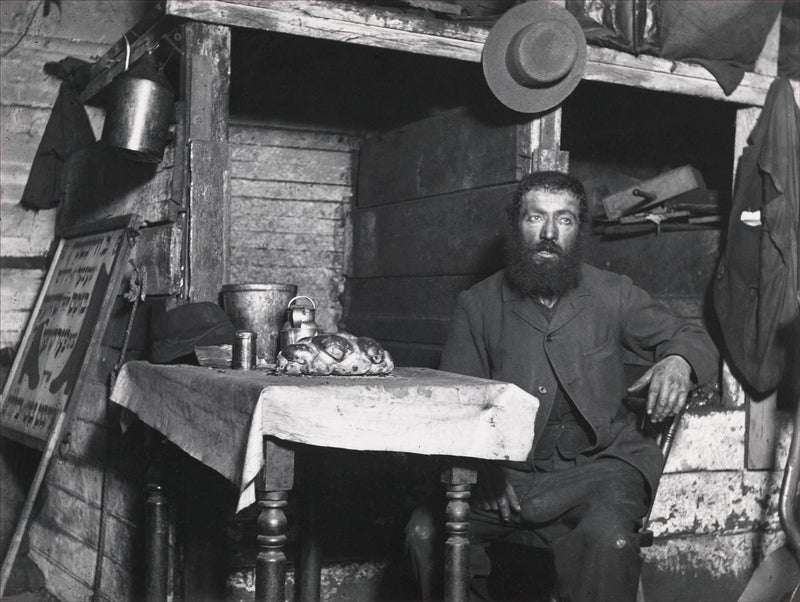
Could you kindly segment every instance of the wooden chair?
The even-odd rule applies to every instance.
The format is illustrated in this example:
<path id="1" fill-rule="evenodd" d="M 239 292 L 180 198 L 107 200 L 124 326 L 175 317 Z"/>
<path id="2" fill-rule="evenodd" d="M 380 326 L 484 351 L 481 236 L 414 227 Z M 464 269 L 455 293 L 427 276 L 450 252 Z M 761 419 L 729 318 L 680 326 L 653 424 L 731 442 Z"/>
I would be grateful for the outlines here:
<path id="1" fill-rule="evenodd" d="M 645 403 L 643 399 L 639 408 L 631 407 L 640 414 L 640 428 L 646 433 L 654 437 L 658 443 L 666 466 L 672 447 L 675 435 L 678 429 L 683 414 L 683 410 L 677 414 L 668 418 L 661 423 L 652 423 L 644 410 Z M 649 510 L 643 519 L 638 533 L 640 547 L 644 548 L 652 546 L 654 539 L 653 531 L 649 529 L 649 524 L 655 499 L 655 495 Z M 645 602 L 643 584 L 640 576 L 637 595 L 637 602 Z M 634 406 L 637 402 L 631 402 L 628 407 Z"/>
<path id="2" fill-rule="evenodd" d="M 639 415 L 639 425 L 643 432 L 656 440 L 661 450 L 666 465 L 682 416 L 682 412 L 659 423 L 650 421 L 645 411 L 646 399 L 642 397 L 631 397 L 624 400 L 629 409 Z M 504 563 L 496 563 L 502 573 L 509 572 L 508 578 L 512 579 L 511 574 L 518 567 L 500 568 L 508 561 L 512 564 L 519 564 L 520 548 L 530 548 L 530 555 L 536 554 L 540 558 L 545 570 L 539 573 L 540 577 L 551 564 L 543 547 L 543 542 L 535 541 L 529 532 L 519 531 L 503 541 L 500 545 L 518 549 L 509 553 L 497 552 L 498 556 L 502 556 Z M 654 540 L 653 532 L 648 527 L 652 511 L 652 505 L 644 519 L 638 533 L 640 548 L 652 547 Z M 473 580 L 472 594 L 474 600 L 491 600 L 488 584 Z M 542 589 L 547 591 L 540 593 L 547 602 L 559 602 L 551 586 Z M 641 578 L 640 578 L 637 597 L 638 602 L 645 602 Z M 518 590 L 508 592 L 509 598 L 518 599 L 524 594 Z"/>
<path id="3" fill-rule="evenodd" d="M 635 404 L 641 403 L 641 408 L 632 408 L 640 414 L 640 428 L 646 433 L 654 437 L 658 443 L 664 458 L 665 466 L 669 457 L 676 432 L 677 432 L 682 416 L 683 412 L 677 414 L 668 418 L 659 424 L 651 422 L 644 411 L 644 400 L 641 402 L 637 401 L 629 403 L 629 408 Z M 653 543 L 653 533 L 648 527 L 652 511 L 652 504 L 642 521 L 642 525 L 639 531 L 639 542 L 641 547 L 650 547 Z"/>

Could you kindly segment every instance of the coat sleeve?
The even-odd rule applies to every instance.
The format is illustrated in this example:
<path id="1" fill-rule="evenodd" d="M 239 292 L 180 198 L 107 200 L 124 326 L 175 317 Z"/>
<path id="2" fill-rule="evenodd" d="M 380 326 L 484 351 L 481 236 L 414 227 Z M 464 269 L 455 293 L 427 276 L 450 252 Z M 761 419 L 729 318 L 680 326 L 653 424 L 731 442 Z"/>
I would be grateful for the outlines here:
<path id="1" fill-rule="evenodd" d="M 624 345 L 642 357 L 653 357 L 657 361 L 669 355 L 679 355 L 686 359 L 692 367 L 698 384 L 704 384 L 712 381 L 717 374 L 719 361 L 718 352 L 705 329 L 700 326 L 677 318 L 658 303 L 644 290 L 634 285 L 629 278 L 623 277 L 620 300 L 622 316 L 622 340 Z"/>
<path id="2" fill-rule="evenodd" d="M 467 292 L 463 292 L 459 295 L 451 323 L 449 333 L 443 349 L 440 365 L 441 370 L 472 376 L 487 378 L 491 378 L 491 369 L 486 348 L 482 334 L 481 319 L 479 312 L 475 310 Z"/>

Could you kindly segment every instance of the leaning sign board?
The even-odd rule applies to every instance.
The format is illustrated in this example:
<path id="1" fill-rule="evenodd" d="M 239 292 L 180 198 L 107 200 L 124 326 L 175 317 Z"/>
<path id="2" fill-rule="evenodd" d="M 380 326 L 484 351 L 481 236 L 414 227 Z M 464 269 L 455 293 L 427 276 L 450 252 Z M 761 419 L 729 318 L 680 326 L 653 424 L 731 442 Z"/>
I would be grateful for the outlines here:
<path id="1" fill-rule="evenodd" d="M 79 232 L 66 233 L 59 243 L 3 391 L 0 407 L 0 423 L 3 435 L 37 449 L 45 449 L 57 423 L 61 412 L 69 414 L 68 405 L 71 399 L 79 396 L 87 369 L 91 366 L 120 285 L 123 270 L 129 251 L 129 235 L 137 225 L 138 217 L 131 215 L 81 227 Z"/>
<path id="2" fill-rule="evenodd" d="M 0 423 L 3 435 L 43 452 L 0 571 L 0 598 L 4 593 L 36 499 L 56 447 L 78 404 L 87 373 L 95 364 L 100 343 L 120 285 L 124 265 L 132 245 L 132 235 L 139 224 L 139 216 L 130 215 L 81 227 L 79 231 L 65 233 L 59 242 L 49 270 L 5 385 L 0 403 Z"/>

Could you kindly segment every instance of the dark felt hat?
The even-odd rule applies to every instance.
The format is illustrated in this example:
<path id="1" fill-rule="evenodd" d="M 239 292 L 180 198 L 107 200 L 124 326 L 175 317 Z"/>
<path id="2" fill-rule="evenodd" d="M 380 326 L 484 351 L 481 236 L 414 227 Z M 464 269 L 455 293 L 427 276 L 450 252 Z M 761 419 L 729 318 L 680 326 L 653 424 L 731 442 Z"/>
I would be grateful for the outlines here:
<path id="1" fill-rule="evenodd" d="M 494 95 L 506 106 L 516 111 L 527 113 L 542 112 L 560 104 L 575 88 L 580 81 L 584 71 L 587 55 L 586 40 L 581 26 L 571 13 L 559 5 L 543 0 L 533 0 L 513 7 L 501 16 L 487 36 L 482 55 L 482 65 L 486 81 Z"/>
<path id="2" fill-rule="evenodd" d="M 217 304 L 210 302 L 199 302 L 181 305 L 168 311 L 155 311 L 151 323 L 151 338 L 150 361 L 154 363 L 169 363 L 179 358 L 192 354 L 197 346 L 233 344 L 235 332 L 235 328 L 224 310 Z"/>

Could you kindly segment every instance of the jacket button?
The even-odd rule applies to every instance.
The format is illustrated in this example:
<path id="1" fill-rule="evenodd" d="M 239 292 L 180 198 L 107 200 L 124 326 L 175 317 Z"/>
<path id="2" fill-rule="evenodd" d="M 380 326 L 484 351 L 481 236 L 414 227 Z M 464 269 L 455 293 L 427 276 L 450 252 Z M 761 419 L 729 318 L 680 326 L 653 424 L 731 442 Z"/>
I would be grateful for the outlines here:
<path id="1" fill-rule="evenodd" d="M 554 337 L 553 338 L 552 334 L 547 334 L 545 337 L 545 341 L 549 342 L 553 341 Z"/>
<path id="2" fill-rule="evenodd" d="M 538 392 L 543 395 L 547 393 L 547 387 L 542 385 L 541 384 L 538 388 Z"/>

